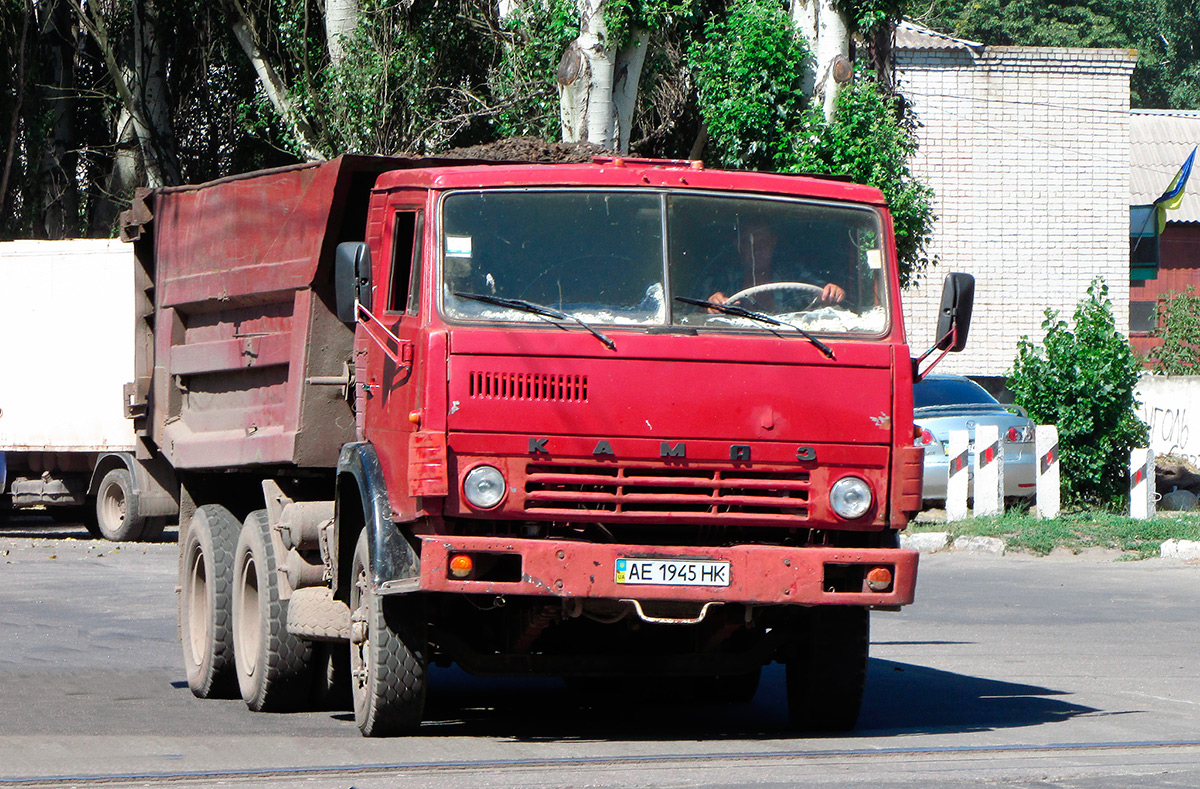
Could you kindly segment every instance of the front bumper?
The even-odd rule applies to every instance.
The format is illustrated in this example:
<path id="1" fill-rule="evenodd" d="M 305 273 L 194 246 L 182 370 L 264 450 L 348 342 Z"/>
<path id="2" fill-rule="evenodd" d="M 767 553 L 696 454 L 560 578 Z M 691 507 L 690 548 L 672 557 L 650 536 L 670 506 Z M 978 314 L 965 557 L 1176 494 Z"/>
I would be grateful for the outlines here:
<path id="1" fill-rule="evenodd" d="M 742 545 L 725 547 L 648 546 L 607 544 L 552 540 L 454 536 L 421 537 L 420 590 L 445 593 L 544 596 L 754 604 L 843 605 L 894 607 L 913 602 L 919 553 L 909 550 Z M 729 561 L 729 586 L 656 586 L 619 584 L 614 576 L 618 558 Z M 519 580 L 461 580 L 451 577 L 449 567 L 450 556 L 457 554 L 517 554 L 520 558 Z M 893 579 L 890 588 L 873 592 L 862 578 L 873 567 L 889 568 Z"/>

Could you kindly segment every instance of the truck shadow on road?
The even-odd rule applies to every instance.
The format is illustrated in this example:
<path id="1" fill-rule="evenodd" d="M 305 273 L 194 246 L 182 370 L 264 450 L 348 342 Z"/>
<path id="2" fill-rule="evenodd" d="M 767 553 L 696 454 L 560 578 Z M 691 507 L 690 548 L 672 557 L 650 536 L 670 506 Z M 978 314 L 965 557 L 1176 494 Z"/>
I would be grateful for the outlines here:
<path id="1" fill-rule="evenodd" d="M 648 698 L 633 689 L 622 693 L 619 682 L 600 694 L 568 690 L 558 681 L 476 679 L 454 669 L 434 673 L 421 737 L 442 735 L 499 737 L 522 741 L 671 740 L 792 739 L 798 735 L 788 725 L 784 671 L 774 664 L 764 670 L 762 682 L 752 703 L 716 705 L 699 698 Z M 1035 726 L 1059 722 L 1098 710 L 1066 701 L 1066 691 L 961 674 L 891 660 L 871 659 L 859 727 L 848 737 L 876 737 L 896 734 L 969 732 Z"/>

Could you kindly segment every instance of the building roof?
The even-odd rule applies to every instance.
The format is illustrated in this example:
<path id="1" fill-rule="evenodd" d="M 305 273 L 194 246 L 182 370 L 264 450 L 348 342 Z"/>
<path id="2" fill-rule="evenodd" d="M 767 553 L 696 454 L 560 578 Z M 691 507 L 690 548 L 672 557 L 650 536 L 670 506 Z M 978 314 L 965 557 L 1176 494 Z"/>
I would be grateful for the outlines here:
<path id="1" fill-rule="evenodd" d="M 1133 110 L 1131 114 L 1130 137 L 1130 188 L 1132 205 L 1149 204 L 1162 195 L 1194 147 L 1200 144 L 1200 111 L 1166 110 Z M 1184 191 L 1184 198 L 1179 208 L 1166 213 L 1169 222 L 1200 222 L 1200 172 L 1193 171 Z"/>
<path id="2" fill-rule="evenodd" d="M 982 50 L 984 46 L 982 43 L 959 39 L 923 26 L 908 20 L 901 20 L 897 25 L 895 31 L 895 48 L 900 49 L 919 50 L 924 49 L 963 49 L 975 52 Z"/>

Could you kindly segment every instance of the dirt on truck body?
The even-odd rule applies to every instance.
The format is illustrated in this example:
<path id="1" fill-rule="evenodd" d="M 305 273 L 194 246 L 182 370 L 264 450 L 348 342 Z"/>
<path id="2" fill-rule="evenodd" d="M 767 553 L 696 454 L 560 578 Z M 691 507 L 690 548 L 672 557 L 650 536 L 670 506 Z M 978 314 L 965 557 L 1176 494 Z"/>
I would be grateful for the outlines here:
<path id="1" fill-rule="evenodd" d="M 180 621 L 189 686 L 201 698 L 239 692 L 253 710 L 294 709 L 329 700 L 348 678 L 358 727 L 371 737 L 413 731 L 422 721 L 428 665 L 454 663 L 480 674 L 538 673 L 587 680 L 630 676 L 730 700 L 752 696 L 764 664 L 784 663 L 792 720 L 802 730 L 846 730 L 856 722 L 866 670 L 869 612 L 912 602 L 918 555 L 898 548 L 898 533 L 920 507 L 922 457 L 911 428 L 913 364 L 905 339 L 891 220 L 878 190 L 833 180 L 707 170 L 700 163 L 606 159 L 555 165 L 350 157 L 143 194 L 125 219 L 138 263 L 138 348 L 132 403 L 140 453 L 164 457 L 181 483 Z M 951 274 L 938 347 L 957 351 L 965 340 L 971 283 Z"/>

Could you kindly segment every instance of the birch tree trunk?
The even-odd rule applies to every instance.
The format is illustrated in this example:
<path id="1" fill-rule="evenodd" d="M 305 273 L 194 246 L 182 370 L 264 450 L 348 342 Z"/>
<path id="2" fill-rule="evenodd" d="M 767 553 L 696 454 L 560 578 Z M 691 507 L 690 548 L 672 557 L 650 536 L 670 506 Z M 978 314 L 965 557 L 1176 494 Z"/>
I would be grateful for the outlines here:
<path id="1" fill-rule="evenodd" d="M 74 82 L 76 52 L 79 45 L 78 34 L 73 25 L 69 4 L 57 2 L 46 2 L 35 6 L 39 30 L 38 45 L 41 73 L 37 90 L 40 95 L 38 106 L 43 107 L 44 136 L 32 139 L 29 147 L 31 156 L 36 158 L 38 191 L 34 233 L 40 238 L 59 239 L 78 235 L 78 187 L 75 174 L 77 160 L 75 139 L 74 114 L 77 93 Z"/>
<path id="2" fill-rule="evenodd" d="M 812 71 L 805 77 L 804 88 L 814 101 L 820 102 L 827 121 L 832 121 L 836 109 L 837 95 L 841 84 L 849 80 L 851 73 L 849 55 L 850 37 L 848 27 L 834 6 L 833 0 L 793 0 L 791 12 L 794 23 L 807 42 L 814 59 Z"/>
<path id="3" fill-rule="evenodd" d="M 178 160 L 176 142 L 171 120 L 172 106 L 166 84 L 165 61 L 159 36 L 157 8 L 153 0 L 135 0 L 133 4 L 134 64 L 134 77 L 133 84 L 136 88 L 135 101 L 142 107 L 147 136 L 139 135 L 145 158 L 155 160 L 162 183 L 149 186 L 176 185 L 183 182 L 182 168 Z"/>
<path id="4" fill-rule="evenodd" d="M 133 72 L 122 65 L 103 16 L 95 4 L 73 0 L 74 8 L 80 22 L 96 41 L 121 103 L 130 116 L 140 146 L 147 185 L 153 187 L 182 183 L 182 175 L 174 149 L 174 137 L 170 125 L 170 108 L 165 88 L 162 54 L 156 33 L 152 30 L 139 30 L 136 35 Z M 146 7 L 135 2 L 134 29 L 153 28 L 153 2 L 147 2 Z M 154 84 L 148 87 L 147 80 Z"/>
<path id="5" fill-rule="evenodd" d="M 122 105 L 119 110 L 114 125 L 115 146 L 112 165 L 107 177 L 103 194 L 91 217 L 91 230 L 93 235 L 100 237 L 112 234 L 116 229 L 120 212 L 126 204 L 126 200 L 141 183 L 139 175 L 140 147 L 132 117 Z"/>
<path id="6" fill-rule="evenodd" d="M 357 0 L 326 0 L 324 21 L 326 34 L 327 48 L 330 58 L 331 64 L 335 66 L 339 65 L 345 56 L 345 46 L 357 27 L 360 7 Z"/>
<path id="7" fill-rule="evenodd" d="M 616 58 L 613 100 L 616 114 L 617 140 L 616 150 L 623 154 L 628 154 L 631 128 L 638 92 L 640 77 L 645 58 L 649 37 L 648 31 L 639 31 L 633 42 L 619 51 Z"/>
<path id="8" fill-rule="evenodd" d="M 324 161 L 326 158 L 317 145 L 315 132 L 302 114 L 297 111 L 288 94 L 287 85 L 261 49 L 251 27 L 252 19 L 238 0 L 225 0 L 224 4 L 230 13 L 232 29 L 239 44 L 254 68 L 260 84 L 275 111 L 291 132 L 303 156 L 310 161 Z"/>
<path id="9" fill-rule="evenodd" d="M 617 122 L 613 94 L 615 70 L 615 52 L 608 44 L 608 32 L 603 16 L 604 0 L 576 0 L 581 17 L 580 34 L 568 47 L 559 66 L 558 75 L 560 90 L 560 113 L 563 141 L 568 142 L 588 141 L 614 151 L 617 144 L 616 130 Z"/>

